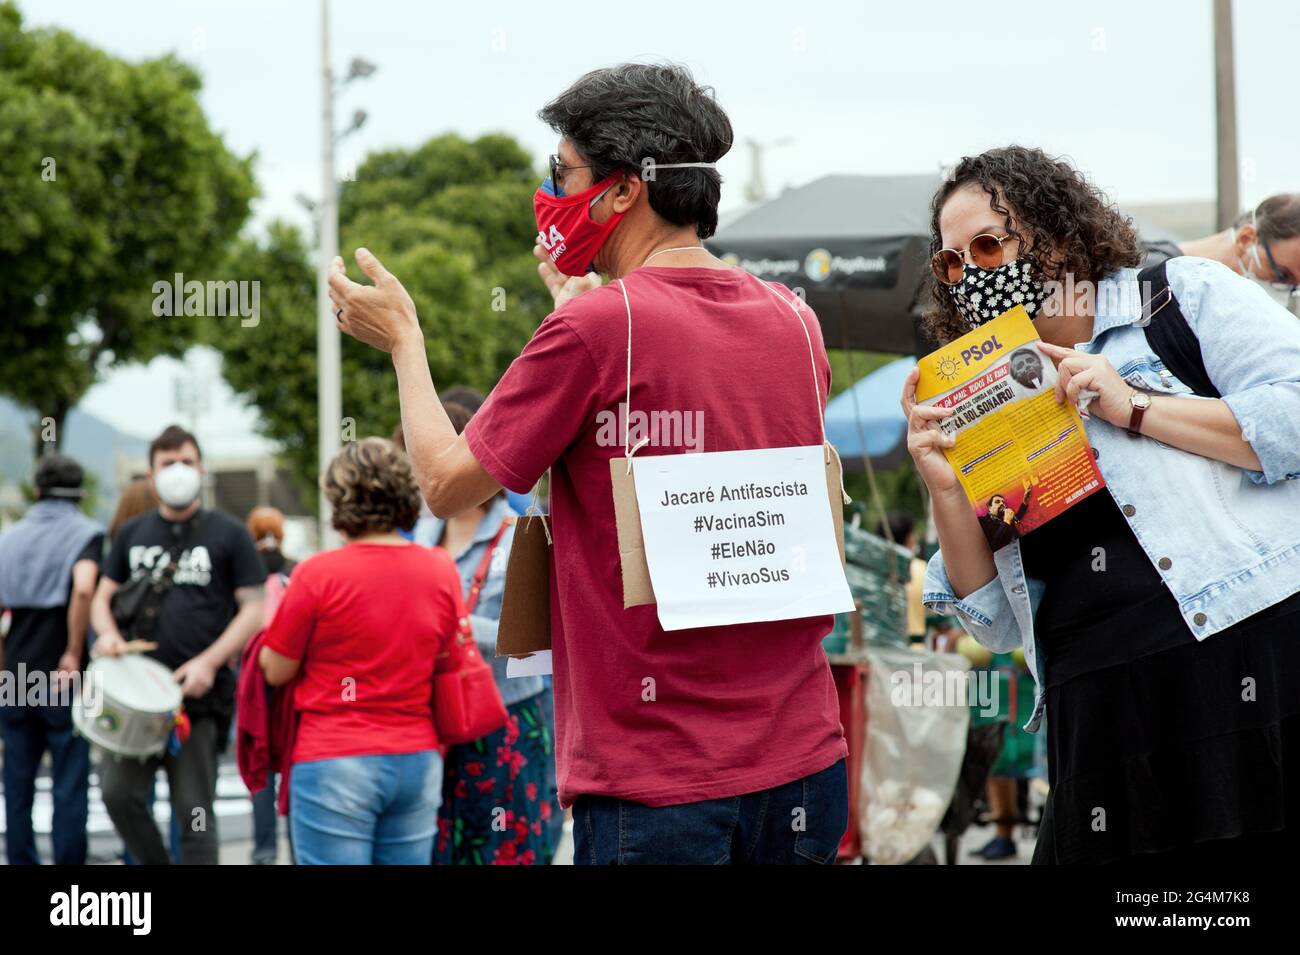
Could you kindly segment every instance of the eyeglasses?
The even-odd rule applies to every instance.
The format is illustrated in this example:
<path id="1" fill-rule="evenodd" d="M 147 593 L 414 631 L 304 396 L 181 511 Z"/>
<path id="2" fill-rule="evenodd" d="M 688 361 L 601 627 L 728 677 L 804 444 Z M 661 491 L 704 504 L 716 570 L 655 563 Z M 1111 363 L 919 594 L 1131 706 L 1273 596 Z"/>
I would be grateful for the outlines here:
<path id="1" fill-rule="evenodd" d="M 994 269 L 1003 265 L 1003 253 L 1002 244 L 1010 235 L 997 236 L 985 233 L 974 237 L 967 248 L 963 250 L 944 248 L 935 253 L 931 260 L 932 271 L 939 282 L 946 285 L 957 285 L 962 279 L 966 255 L 968 252 L 972 262 L 978 267 L 984 269 Z"/>
<path id="2" fill-rule="evenodd" d="M 593 164 L 575 165 L 570 165 L 562 163 L 556 153 L 549 156 L 549 168 L 551 181 L 552 185 L 556 191 L 557 196 L 561 194 L 561 186 L 559 178 L 561 171 L 566 171 L 584 168 L 595 168 Z"/>
<path id="3" fill-rule="evenodd" d="M 1293 292 L 1297 289 L 1297 283 L 1290 280 L 1291 276 L 1280 268 L 1273 255 L 1266 239 L 1259 235 L 1259 244 L 1263 249 L 1268 262 L 1273 272 L 1274 280 L 1270 284 L 1275 288 L 1282 291 Z"/>

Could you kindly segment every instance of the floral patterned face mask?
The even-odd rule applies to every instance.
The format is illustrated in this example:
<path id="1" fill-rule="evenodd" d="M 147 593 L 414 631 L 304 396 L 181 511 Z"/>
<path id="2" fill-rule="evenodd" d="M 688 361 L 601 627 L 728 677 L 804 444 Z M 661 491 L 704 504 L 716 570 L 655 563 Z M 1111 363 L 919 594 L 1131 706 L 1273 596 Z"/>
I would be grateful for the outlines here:
<path id="1" fill-rule="evenodd" d="M 1035 318 L 1049 293 L 1045 283 L 1032 277 L 1038 263 L 1031 255 L 1024 255 L 991 271 L 967 264 L 963 268 L 963 279 L 947 289 L 959 314 L 968 322 L 972 329 L 992 320 L 1017 305 L 1023 306 L 1031 318 Z"/>

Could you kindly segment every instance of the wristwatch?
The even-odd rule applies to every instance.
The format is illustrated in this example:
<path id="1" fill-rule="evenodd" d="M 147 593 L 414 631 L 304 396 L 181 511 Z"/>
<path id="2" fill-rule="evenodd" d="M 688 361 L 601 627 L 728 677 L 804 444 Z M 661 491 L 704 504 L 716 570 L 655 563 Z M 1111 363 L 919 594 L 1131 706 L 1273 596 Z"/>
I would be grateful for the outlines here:
<path id="1" fill-rule="evenodd" d="M 1135 389 L 1129 400 L 1132 409 L 1130 419 L 1126 429 L 1127 433 L 1133 437 L 1139 436 L 1142 417 L 1151 404 L 1151 394 Z"/>

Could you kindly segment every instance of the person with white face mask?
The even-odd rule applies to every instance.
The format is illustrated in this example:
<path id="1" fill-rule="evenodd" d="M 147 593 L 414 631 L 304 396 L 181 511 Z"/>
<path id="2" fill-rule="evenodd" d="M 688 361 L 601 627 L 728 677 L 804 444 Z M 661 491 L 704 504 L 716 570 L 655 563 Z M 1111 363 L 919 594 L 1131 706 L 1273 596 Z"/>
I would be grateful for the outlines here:
<path id="1" fill-rule="evenodd" d="M 91 652 L 97 656 L 121 654 L 125 648 L 124 629 L 157 645 L 146 653 L 173 670 L 183 694 L 191 731 L 179 748 L 148 760 L 106 759 L 102 767 L 103 799 L 109 815 L 131 854 L 142 864 L 167 864 L 170 860 L 145 800 L 160 765 L 168 774 L 173 816 L 181 820 L 180 853 L 183 864 L 217 864 L 218 843 L 214 810 L 218 755 L 228 743 L 236 678 L 228 665 L 262 624 L 262 588 L 267 572 L 245 524 L 228 514 L 201 509 L 202 461 L 196 438 L 182 428 L 171 425 L 151 443 L 149 479 L 161 502 L 159 507 L 124 523 L 114 538 L 91 606 L 91 621 L 97 636 Z M 155 605 L 148 633 L 141 630 L 138 614 L 130 621 L 115 619 L 111 598 L 128 582 L 147 575 L 171 578 Z"/>
<path id="2" fill-rule="evenodd" d="M 1296 296 L 1300 283 L 1300 193 L 1285 193 L 1268 197 L 1254 209 L 1242 214 L 1233 227 L 1203 238 L 1181 243 L 1182 253 L 1216 260 L 1257 283 L 1279 304 L 1300 316 L 1300 299 Z"/>

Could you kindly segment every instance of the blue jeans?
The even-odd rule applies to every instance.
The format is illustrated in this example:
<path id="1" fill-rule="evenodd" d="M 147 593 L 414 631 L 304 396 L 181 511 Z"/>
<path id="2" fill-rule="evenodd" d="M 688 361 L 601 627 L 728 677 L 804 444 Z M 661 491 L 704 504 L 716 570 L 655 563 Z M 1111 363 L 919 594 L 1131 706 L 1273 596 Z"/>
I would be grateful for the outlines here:
<path id="1" fill-rule="evenodd" d="M 581 796 L 573 802 L 575 864 L 690 864 L 713 865 L 738 864 L 832 864 L 848 822 L 848 786 L 846 761 L 842 759 L 829 768 L 779 786 L 739 796 L 655 808 L 611 797 Z"/>
<path id="2" fill-rule="evenodd" d="M 55 864 L 80 865 L 85 863 L 87 851 L 89 744 L 73 732 L 69 708 L 60 706 L 0 706 L 0 740 L 3 744 L 3 782 L 6 819 L 6 853 L 9 864 L 40 864 L 31 817 L 38 769 L 45 750 L 51 753 L 53 812 L 52 841 Z"/>
<path id="3" fill-rule="evenodd" d="M 367 865 L 372 864 L 429 865 L 432 856 L 442 784 L 442 759 L 435 749 L 406 754 L 353 756 L 294 763 L 291 771 L 290 822 L 293 849 L 297 864 Z"/>

